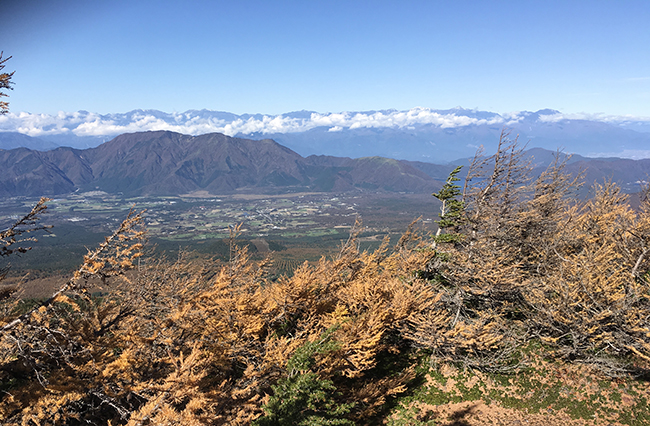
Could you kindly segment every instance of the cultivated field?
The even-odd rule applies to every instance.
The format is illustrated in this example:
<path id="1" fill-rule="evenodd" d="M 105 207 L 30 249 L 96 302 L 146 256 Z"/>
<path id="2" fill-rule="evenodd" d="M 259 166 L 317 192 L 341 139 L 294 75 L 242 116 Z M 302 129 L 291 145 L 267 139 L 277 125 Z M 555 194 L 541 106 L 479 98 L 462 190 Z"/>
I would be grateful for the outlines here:
<path id="1" fill-rule="evenodd" d="M 413 219 L 421 217 L 421 226 L 434 229 L 438 211 L 437 200 L 427 195 L 364 193 L 350 193 L 241 194 L 213 196 L 201 192 L 184 196 L 127 198 L 97 191 L 69 195 L 50 200 L 42 222 L 53 226 L 51 233 L 38 236 L 29 255 L 12 258 L 9 279 L 23 279 L 27 273 L 33 297 L 46 295 L 65 274 L 77 267 L 86 251 L 100 243 L 126 216 L 131 207 L 139 211 L 146 209 L 145 218 L 150 248 L 174 258 L 180 250 L 192 250 L 193 256 L 226 260 L 229 254 L 228 237 L 232 227 L 241 223 L 240 243 L 247 245 L 255 260 L 271 255 L 274 261 L 274 275 L 289 274 L 304 261 L 315 262 L 322 256 L 334 255 L 346 239 L 357 217 L 362 221 L 363 231 L 359 240 L 362 249 L 377 247 L 386 236 L 396 241 Z M 0 201 L 0 227 L 6 227 L 35 204 L 37 199 L 20 197 Z"/>

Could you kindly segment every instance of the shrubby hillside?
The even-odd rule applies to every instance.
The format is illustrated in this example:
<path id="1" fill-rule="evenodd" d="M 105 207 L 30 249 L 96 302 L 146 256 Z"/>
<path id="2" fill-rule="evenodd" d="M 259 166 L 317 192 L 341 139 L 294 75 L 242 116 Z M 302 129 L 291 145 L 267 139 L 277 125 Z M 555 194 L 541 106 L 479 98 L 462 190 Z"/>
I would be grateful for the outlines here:
<path id="1" fill-rule="evenodd" d="M 255 424 L 260 425 L 377 424 L 395 420 L 393 408 L 423 383 L 422 363 L 439 372 L 444 365 L 479 374 L 515 374 L 529 368 L 536 357 L 566 365 L 580 364 L 597 370 L 602 377 L 633 377 L 647 373 L 650 354 L 649 291 L 650 206 L 646 197 L 639 210 L 633 210 L 617 186 L 606 182 L 595 187 L 593 198 L 581 203 L 572 196 L 581 182 L 564 173 L 565 163 L 560 159 L 533 181 L 520 147 L 503 134 L 496 153 L 487 157 L 478 155 L 467 169 L 455 169 L 435 197 L 444 202 L 437 235 L 422 234 L 415 221 L 394 247 L 387 241 L 375 252 L 359 252 L 354 231 L 336 257 L 300 266 L 292 276 L 269 280 L 267 262 L 251 262 L 245 250 L 232 243 L 227 263 L 195 264 L 182 257 L 170 260 L 143 257 L 141 215 L 133 213 L 105 243 L 87 255 L 77 273 L 48 301 L 21 301 L 19 288 L 3 288 L 0 343 L 0 416 L 6 424 Z M 44 201 L 14 227 L 2 233 L 2 256 L 8 256 L 37 225 Z M 90 286 L 102 285 L 102 293 L 88 294 Z M 234 242 L 239 229 L 231 229 Z"/>

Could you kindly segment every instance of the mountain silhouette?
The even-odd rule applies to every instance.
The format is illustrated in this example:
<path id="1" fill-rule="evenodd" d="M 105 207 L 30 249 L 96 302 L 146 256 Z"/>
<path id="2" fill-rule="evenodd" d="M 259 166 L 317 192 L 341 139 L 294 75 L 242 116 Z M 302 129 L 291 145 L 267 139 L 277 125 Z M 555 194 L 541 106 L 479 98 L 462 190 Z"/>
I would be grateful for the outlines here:
<path id="1" fill-rule="evenodd" d="M 26 149 L 0 150 L 0 164 L 6 172 L 0 179 L 0 196 L 32 196 L 64 194 L 79 190 L 99 190 L 133 196 L 140 195 L 176 195 L 202 191 L 212 194 L 224 194 L 239 191 L 273 192 L 294 190 L 329 191 L 367 190 L 410 192 L 431 192 L 440 187 L 441 183 L 407 163 L 381 157 L 351 158 L 312 156 L 306 158 L 270 139 L 256 140 L 229 137 L 218 133 L 192 136 L 166 131 L 155 131 L 124 134 L 95 148 L 82 150 L 64 147 L 45 152 Z"/>

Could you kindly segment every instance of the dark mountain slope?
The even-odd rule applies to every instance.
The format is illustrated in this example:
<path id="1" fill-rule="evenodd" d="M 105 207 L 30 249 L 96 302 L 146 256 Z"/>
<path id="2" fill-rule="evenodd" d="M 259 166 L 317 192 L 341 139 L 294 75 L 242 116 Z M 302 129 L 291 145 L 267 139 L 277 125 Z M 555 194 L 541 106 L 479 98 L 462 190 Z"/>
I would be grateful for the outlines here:
<path id="1" fill-rule="evenodd" d="M 306 168 L 313 181 L 312 186 L 316 189 L 324 191 L 343 191 L 355 189 L 362 189 L 379 190 L 391 192 L 401 192 L 424 193 L 433 191 L 441 187 L 442 183 L 432 178 L 406 161 L 402 161 L 381 157 L 366 157 L 355 159 L 327 156 L 310 156 L 305 159 Z"/>
<path id="2" fill-rule="evenodd" d="M 0 149 L 8 150 L 22 147 L 34 150 L 45 151 L 57 148 L 59 146 L 52 142 L 33 137 L 17 132 L 0 132 Z"/>
<path id="3" fill-rule="evenodd" d="M 401 160 L 401 163 L 407 164 L 415 168 L 429 176 L 437 180 L 444 182 L 448 177 L 450 172 L 454 170 L 456 166 L 455 163 L 453 164 L 442 165 L 416 161 Z"/>
<path id="4" fill-rule="evenodd" d="M 0 150 L 0 186 L 0 196 L 7 197 L 20 195 L 31 196 L 45 196 L 71 192 L 75 190 L 75 185 L 55 163 L 50 162 L 45 154 L 38 151 L 34 151 L 24 148 L 9 150 Z"/>
<path id="5" fill-rule="evenodd" d="M 91 166 L 88 161 L 84 156 L 85 151 L 66 147 L 61 147 L 54 150 L 42 153 L 42 156 L 47 159 L 50 163 L 55 164 L 66 176 L 70 180 L 77 186 L 84 185 L 93 181 L 94 178 Z"/>
<path id="6" fill-rule="evenodd" d="M 601 184 L 607 180 L 611 180 L 619 185 L 625 193 L 630 193 L 639 192 L 642 188 L 641 183 L 650 181 L 650 159 L 635 160 L 623 159 L 591 159 L 580 161 L 567 165 L 567 171 L 574 174 L 584 170 L 585 181 L 589 186 L 596 182 Z"/>
<path id="7" fill-rule="evenodd" d="M 306 183 L 306 177 L 297 162 L 303 159 L 298 154 L 270 140 L 255 141 L 228 137 L 220 134 L 208 134 L 195 137 L 171 132 L 161 131 L 122 135 L 94 149 L 86 150 L 95 178 L 92 184 L 107 192 L 117 192 L 145 194 L 177 194 L 200 190 L 215 192 L 230 192 L 238 188 L 269 185 L 282 186 Z"/>
<path id="8" fill-rule="evenodd" d="M 354 159 L 345 157 L 315 156 L 304 158 L 295 152 L 269 139 L 255 140 L 236 138 L 214 133 L 194 137 L 166 131 L 124 134 L 95 148 L 83 150 L 63 148 L 42 152 L 22 148 L 0 152 L 0 165 L 5 173 L 0 179 L 0 196 L 34 196 L 63 194 L 78 190 L 100 190 L 128 195 L 177 195 L 201 190 L 213 194 L 224 194 L 239 191 L 268 192 L 297 191 L 336 191 L 365 190 L 397 192 L 430 193 L 438 190 L 454 166 L 395 160 L 381 157 L 366 157 Z M 592 159 L 575 155 L 570 159 L 566 170 L 573 173 L 586 169 L 586 189 L 594 182 L 610 178 L 621 185 L 626 192 L 638 192 L 638 182 L 648 180 L 650 160 L 630 160 L 611 158 Z M 541 173 L 553 159 L 554 152 L 534 148 L 526 152 L 535 167 L 533 175 Z M 469 158 L 453 163 L 468 164 Z"/>
<path id="9" fill-rule="evenodd" d="M 381 157 L 363 157 L 365 158 L 353 159 L 346 163 L 350 168 L 349 175 L 352 181 L 358 186 L 369 189 L 378 189 L 393 192 L 430 192 L 438 186 L 432 185 L 435 181 L 421 171 L 408 164 L 392 159 Z"/>
<path id="10" fill-rule="evenodd" d="M 650 181 L 650 159 L 635 160 L 610 157 L 604 158 L 591 158 L 573 154 L 568 158 L 565 171 L 574 176 L 582 173 L 584 177 L 584 184 L 578 195 L 587 196 L 594 183 L 601 183 L 610 179 L 621 187 L 625 193 L 635 193 L 641 190 L 641 183 Z M 460 174 L 461 179 L 465 176 L 472 158 L 461 158 L 447 165 L 440 165 L 420 162 L 402 161 L 413 166 L 431 177 L 443 182 L 456 165 L 462 165 L 463 169 Z M 524 158 L 529 158 L 533 167 L 531 174 L 533 178 L 538 176 L 548 168 L 554 161 L 558 151 L 552 151 L 540 148 L 532 148 L 524 152 Z M 565 159 L 568 154 L 560 153 L 560 160 Z"/>
<path id="11" fill-rule="evenodd" d="M 28 177 L 49 170 L 53 177 L 55 173 L 62 182 L 46 187 L 43 177 L 30 187 L 5 185 L 5 196 L 66 193 L 75 190 L 100 190 L 128 195 L 175 195 L 201 190 L 214 194 L 220 194 L 243 190 L 262 192 L 292 190 L 341 191 L 364 189 L 406 192 L 430 192 L 440 187 L 440 183 L 405 162 L 378 157 L 356 159 L 329 157 L 310 157 L 306 159 L 293 151 L 269 139 L 257 140 L 233 138 L 220 134 L 208 134 L 194 137 L 166 131 L 123 134 L 95 148 L 83 150 L 61 148 L 45 153 L 25 149 L 9 151 L 27 158 L 21 167 L 13 167 L 11 177 L 28 181 Z"/>

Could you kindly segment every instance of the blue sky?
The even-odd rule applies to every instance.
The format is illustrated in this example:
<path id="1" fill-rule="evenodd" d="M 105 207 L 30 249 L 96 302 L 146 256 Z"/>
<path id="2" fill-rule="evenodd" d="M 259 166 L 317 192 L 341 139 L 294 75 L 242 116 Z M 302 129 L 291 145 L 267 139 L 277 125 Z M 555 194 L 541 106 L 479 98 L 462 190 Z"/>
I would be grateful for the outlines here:
<path id="1" fill-rule="evenodd" d="M 650 117 L 650 1 L 461 1 L 251 1 L 25 0 L 3 0 L 0 50 L 12 57 L 5 70 L 16 71 L 14 91 L 8 92 L 11 112 L 51 113 L 84 110 L 100 113 L 123 112 L 141 108 L 171 112 L 205 108 L 230 112 L 276 114 L 303 109 L 330 112 L 390 109 L 404 110 L 418 106 L 443 109 L 459 106 L 503 113 L 551 108 L 568 113 L 596 113 Z"/>

